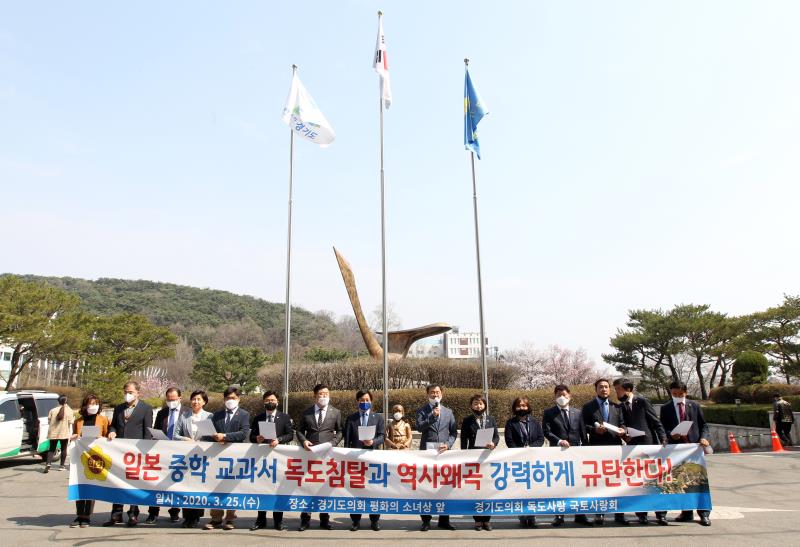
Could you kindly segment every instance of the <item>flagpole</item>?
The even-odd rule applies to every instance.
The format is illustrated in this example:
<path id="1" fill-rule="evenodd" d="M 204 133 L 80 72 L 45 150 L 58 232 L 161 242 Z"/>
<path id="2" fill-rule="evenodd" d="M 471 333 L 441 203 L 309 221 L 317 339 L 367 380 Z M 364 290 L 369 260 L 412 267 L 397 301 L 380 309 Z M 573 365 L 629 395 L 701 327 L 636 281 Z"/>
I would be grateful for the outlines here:
<path id="1" fill-rule="evenodd" d="M 384 389 L 383 402 L 384 420 L 388 420 L 389 412 L 389 380 L 388 357 L 389 352 L 388 341 L 387 298 L 386 265 L 385 209 L 385 189 L 384 166 L 384 100 L 381 86 L 379 90 L 380 132 L 380 164 L 381 206 L 381 260 L 382 282 L 382 320 L 383 372 L 383 385 Z M 379 23 L 382 16 L 382 11 L 378 11 Z"/>
<path id="2" fill-rule="evenodd" d="M 474 220 L 477 270 L 478 290 L 479 319 L 480 341 L 480 354 L 484 397 L 487 403 L 486 413 L 488 414 L 489 408 L 489 390 L 488 373 L 486 357 L 486 346 L 483 301 L 481 266 L 479 235 L 476 174 L 475 169 L 475 154 L 472 150 L 470 155 L 473 192 Z M 469 63 L 469 59 L 465 57 L 464 61 L 466 70 Z"/>
<path id="3" fill-rule="evenodd" d="M 294 132 L 290 126 L 289 180 L 288 197 L 288 218 L 287 241 L 286 278 L 285 317 L 285 348 L 283 392 L 282 396 L 283 404 L 283 412 L 288 414 L 289 402 L 289 387 L 290 343 L 291 311 L 290 288 L 291 260 L 292 226 L 292 206 L 293 184 L 293 150 Z M 292 64 L 293 77 L 297 70 L 297 65 Z"/>

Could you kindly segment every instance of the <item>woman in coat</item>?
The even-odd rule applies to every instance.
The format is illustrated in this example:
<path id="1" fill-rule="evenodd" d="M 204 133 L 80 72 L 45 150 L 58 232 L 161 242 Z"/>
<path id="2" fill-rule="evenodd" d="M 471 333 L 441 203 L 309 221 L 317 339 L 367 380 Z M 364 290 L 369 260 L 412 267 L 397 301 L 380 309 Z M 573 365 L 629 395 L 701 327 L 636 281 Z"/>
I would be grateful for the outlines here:
<path id="1" fill-rule="evenodd" d="M 60 465 L 59 470 L 63 471 L 67 469 L 66 465 L 67 445 L 72 432 L 74 420 L 74 412 L 67 403 L 67 399 L 64 395 L 58 398 L 59 405 L 50 410 L 48 414 L 48 440 L 50 441 L 45 464 L 44 473 L 48 473 L 51 466 L 53 457 L 59 445 L 61 446 Z"/>
<path id="2" fill-rule="evenodd" d="M 83 400 L 78 419 L 74 422 L 74 432 L 70 439 L 74 440 L 80 437 L 85 426 L 94 426 L 98 428 L 100 437 L 106 437 L 108 433 L 109 422 L 107 418 L 99 413 L 100 407 L 99 400 L 95 395 L 89 394 Z M 93 512 L 94 500 L 76 500 L 76 520 L 69 526 L 73 528 L 79 527 L 84 529 L 90 525 L 90 518 Z"/>
<path id="3" fill-rule="evenodd" d="M 495 419 L 486 413 L 486 400 L 482 394 L 475 394 L 470 399 L 470 406 L 474 414 L 466 417 L 463 421 L 461 428 L 461 449 L 494 449 L 499 442 L 499 433 Z M 492 439 L 490 443 L 483 446 L 476 446 L 476 437 L 479 429 L 493 429 Z M 474 527 L 476 531 L 484 530 L 491 531 L 490 516 L 476 515 L 473 518 L 475 523 Z"/>
<path id="4" fill-rule="evenodd" d="M 197 429 L 197 422 L 212 418 L 213 414 L 204 410 L 204 406 L 208 403 L 208 397 L 205 391 L 201 390 L 195 390 L 190 396 L 191 415 L 184 415 L 179 418 L 174 431 L 173 439 L 192 442 L 200 441 Z M 184 508 L 183 511 L 184 520 L 182 524 L 183 528 L 192 528 L 197 526 L 204 512 L 202 509 L 190 508 Z"/>
<path id="5" fill-rule="evenodd" d="M 507 447 L 512 448 L 535 447 L 543 447 L 544 439 L 543 429 L 537 420 L 531 415 L 531 411 L 529 399 L 525 397 L 518 397 L 513 402 L 511 408 L 513 415 L 506 423 L 505 428 L 505 439 Z M 526 528 L 536 526 L 535 516 L 520 516 L 519 519 L 521 527 Z"/>

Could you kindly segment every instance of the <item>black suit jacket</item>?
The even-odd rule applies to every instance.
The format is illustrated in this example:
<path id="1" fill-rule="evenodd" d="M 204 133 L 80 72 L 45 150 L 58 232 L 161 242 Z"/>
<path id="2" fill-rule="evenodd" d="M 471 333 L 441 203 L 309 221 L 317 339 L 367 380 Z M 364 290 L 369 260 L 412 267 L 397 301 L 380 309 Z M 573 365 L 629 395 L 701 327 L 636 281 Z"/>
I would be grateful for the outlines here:
<path id="1" fill-rule="evenodd" d="M 603 435 L 595 431 L 595 422 L 602 424 L 604 420 L 596 397 L 582 407 L 582 416 L 584 424 L 588 434 L 588 445 L 622 445 L 622 439 L 617 434 L 607 430 Z M 625 424 L 621 408 L 616 404 L 609 400 L 609 416 L 606 422 L 617 427 L 624 427 Z"/>
<path id="2" fill-rule="evenodd" d="M 375 435 L 372 446 L 364 446 L 358 435 L 358 428 L 361 424 L 361 412 L 356 412 L 347 417 L 343 431 L 344 439 L 344 447 L 351 448 L 374 449 L 383 444 L 385 435 L 385 428 L 384 419 L 382 414 L 370 412 L 368 416 L 367 426 L 376 425 Z"/>
<path id="3" fill-rule="evenodd" d="M 250 416 L 248 412 L 240 408 L 237 408 L 226 427 L 226 420 L 227 410 L 224 409 L 214 413 L 212 419 L 215 428 L 218 433 L 225 433 L 225 438 L 226 442 L 235 442 L 239 443 L 244 442 L 249 442 L 250 426 Z M 201 439 L 207 441 L 213 441 L 212 437 L 206 436 Z"/>
<path id="4" fill-rule="evenodd" d="M 625 409 L 624 402 L 621 406 L 625 425 L 645 432 L 645 436 L 634 437 L 627 441 L 627 445 L 647 444 L 645 445 L 662 444 L 666 441 L 665 430 L 650 401 L 644 397 L 635 395 L 631 404 L 631 411 L 629 415 Z"/>
<path id="5" fill-rule="evenodd" d="M 515 417 L 510 418 L 506 423 L 504 433 L 506 444 L 509 448 L 529 446 L 530 447 L 542 447 L 544 442 L 544 437 L 542 429 L 537 420 L 530 414 L 527 421 L 528 427 L 528 441 L 526 446 L 523 440 L 522 430 L 523 424 Z"/>
<path id="6" fill-rule="evenodd" d="M 342 440 L 343 421 L 340 411 L 332 406 L 328 405 L 323 422 L 320 427 L 317 426 L 316 405 L 314 405 L 304 411 L 297 429 L 296 435 L 298 440 L 301 445 L 307 440 L 315 445 L 327 442 L 330 442 L 333 446 L 337 446 Z"/>
<path id="7" fill-rule="evenodd" d="M 569 420 L 569 429 L 564 420 L 560 407 L 554 406 L 544 411 L 542 425 L 544 435 L 552 446 L 557 446 L 561 440 L 565 440 L 569 442 L 571 446 L 581 446 L 587 444 L 586 435 L 586 429 L 582 418 L 581 411 L 570 406 L 568 410 Z"/>
<path id="8" fill-rule="evenodd" d="M 151 436 L 147 428 L 152 426 L 153 414 L 152 407 L 139 399 L 127 422 L 124 417 L 124 411 L 128 407 L 127 403 L 123 403 L 115 407 L 109 429 L 109 433 L 114 432 L 118 438 L 133 439 L 150 439 Z"/>
<path id="9" fill-rule="evenodd" d="M 689 443 L 698 443 L 701 438 L 708 439 L 709 433 L 708 427 L 705 421 L 700 405 L 694 401 L 686 400 L 685 413 L 685 420 L 694 421 L 687 436 Z M 669 402 L 663 405 L 660 410 L 661 421 L 668 437 L 669 444 L 680 444 L 685 441 L 672 439 L 670 433 L 680 422 L 674 403 L 671 399 Z"/>
<path id="10" fill-rule="evenodd" d="M 462 423 L 460 441 L 461 445 L 461 449 L 482 449 L 486 447 L 482 446 L 475 447 L 476 434 L 480 427 L 475 414 L 465 417 Z M 492 443 L 497 446 L 499 442 L 499 434 L 496 421 L 492 416 L 486 416 L 485 420 L 484 429 L 494 428 L 492 439 Z"/>
<path id="11" fill-rule="evenodd" d="M 278 444 L 289 444 L 294 438 L 294 433 L 292 421 L 289 415 L 280 411 L 276 411 L 275 422 Z M 253 418 L 250 429 L 250 443 L 258 443 L 257 438 L 260 433 L 259 422 L 267 422 L 267 412 L 262 412 Z"/>
<path id="12" fill-rule="evenodd" d="M 168 431 L 169 419 L 169 407 L 161 407 L 155 417 L 152 427 L 155 429 L 160 429 L 166 435 Z M 192 413 L 191 409 L 186 407 L 185 405 L 181 405 L 181 407 L 177 415 L 176 415 L 174 424 L 176 427 L 180 417 L 190 416 Z"/>

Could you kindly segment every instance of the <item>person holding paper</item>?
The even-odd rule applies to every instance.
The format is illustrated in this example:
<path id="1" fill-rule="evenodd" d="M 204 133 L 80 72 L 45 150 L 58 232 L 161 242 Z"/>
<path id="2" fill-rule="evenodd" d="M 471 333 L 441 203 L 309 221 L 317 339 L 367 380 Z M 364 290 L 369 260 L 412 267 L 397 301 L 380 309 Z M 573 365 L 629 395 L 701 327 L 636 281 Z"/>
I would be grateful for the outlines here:
<path id="1" fill-rule="evenodd" d="M 315 404 L 304 411 L 296 433 L 298 441 L 306 450 L 311 451 L 311 446 L 328 443 L 335 447 L 341 442 L 343 425 L 341 412 L 337 409 L 330 405 L 330 390 L 325 384 L 317 384 L 314 389 Z M 319 513 L 320 527 L 321 529 L 332 530 L 329 513 Z M 302 512 L 299 531 L 305 531 L 310 525 L 311 513 Z"/>
<path id="2" fill-rule="evenodd" d="M 461 449 L 494 449 L 499 442 L 499 435 L 497 425 L 495 419 L 486 413 L 486 400 L 482 394 L 474 394 L 470 399 L 470 404 L 473 414 L 465 418 L 462 423 L 461 430 Z M 473 516 L 475 530 L 478 531 L 482 530 L 491 531 L 490 516 L 478 515 Z M 478 444 L 476 441 L 480 431 L 484 432 L 488 431 L 491 432 L 491 439 L 483 444 Z M 487 433 L 481 433 L 482 436 Z"/>
<path id="3" fill-rule="evenodd" d="M 372 405 L 372 393 L 368 390 L 359 390 L 356 394 L 356 401 L 358 405 L 358 411 L 350 415 L 346 420 L 344 428 L 344 447 L 372 450 L 379 448 L 383 444 L 385 432 L 384 419 L 381 414 L 373 412 Z M 352 524 L 349 531 L 359 531 L 362 514 L 350 514 Z M 369 514 L 372 531 L 380 531 L 379 514 Z"/>
<path id="4" fill-rule="evenodd" d="M 68 404 L 66 396 L 61 396 L 58 400 L 59 405 L 51 409 L 48 413 L 48 429 L 47 438 L 49 441 L 49 448 L 47 452 L 45 466 L 43 472 L 48 473 L 50 469 L 53 457 L 58 447 L 61 446 L 60 463 L 59 470 L 64 471 L 66 470 L 67 445 L 73 429 L 74 419 L 74 412 Z"/>
<path id="5" fill-rule="evenodd" d="M 571 393 L 568 386 L 561 384 L 554 387 L 555 406 L 545 410 L 543 414 L 542 428 L 544 436 L 548 441 L 551 447 L 557 447 L 563 450 L 575 446 L 583 446 L 586 442 L 586 431 L 580 410 L 571 407 Z M 575 515 L 575 523 L 585 526 L 592 526 L 585 515 Z M 551 526 L 558 527 L 564 524 L 564 515 L 556 515 Z"/>
<path id="6" fill-rule="evenodd" d="M 609 400 L 611 385 L 607 379 L 599 378 L 594 385 L 597 396 L 582 407 L 582 418 L 588 433 L 588 444 L 591 446 L 622 445 L 622 438 L 625 434 L 625 423 L 621 407 Z M 623 512 L 614 515 L 615 523 L 622 525 L 629 525 Z M 604 525 L 604 515 L 597 513 L 594 520 L 594 525 Z M 612 432 L 607 426 L 614 427 L 618 432 Z"/>
<path id="7" fill-rule="evenodd" d="M 513 416 L 506 422 L 504 435 L 507 448 L 541 447 L 544 443 L 544 437 L 542 429 L 537 420 L 531 416 L 530 403 L 528 397 L 517 397 L 512 403 L 511 409 Z M 519 516 L 520 526 L 524 528 L 536 528 L 536 522 L 535 516 L 527 515 Z"/>
<path id="8" fill-rule="evenodd" d="M 84 427 L 97 427 L 98 437 L 105 437 L 108 433 L 109 422 L 107 418 L 99 413 L 100 405 L 97 396 L 90 394 L 84 397 L 79 413 L 79 416 L 74 423 L 74 431 L 70 440 L 75 440 L 81 436 Z M 93 510 L 94 504 L 94 500 L 76 500 L 76 518 L 70 525 L 71 528 L 85 528 L 90 526 L 90 520 Z"/>
<path id="9" fill-rule="evenodd" d="M 443 391 L 440 385 L 431 384 L 426 387 L 427 403 L 416 411 L 416 428 L 421 434 L 419 450 L 436 449 L 440 454 L 451 449 L 456 440 L 458 432 L 454 415 L 451 409 L 441 405 Z M 450 521 L 449 515 L 439 515 L 437 526 L 442 529 L 455 530 Z M 430 530 L 431 515 L 420 515 L 422 520 L 421 531 L 426 531 Z"/>
<path id="10" fill-rule="evenodd" d="M 240 395 L 239 387 L 230 386 L 223 392 L 225 409 L 215 412 L 212 419 L 216 432 L 213 436 L 202 437 L 202 440 L 210 440 L 224 444 L 249 442 L 250 424 L 250 416 L 247 411 L 239 407 Z M 234 530 L 233 522 L 236 517 L 236 510 L 210 509 L 210 521 L 204 526 L 204 530 L 222 529 L 227 530 Z"/>
<path id="11" fill-rule="evenodd" d="M 704 418 L 700 405 L 694 401 L 686 399 L 688 389 L 685 383 L 680 381 L 673 381 L 669 387 L 672 399 L 671 403 L 663 404 L 660 410 L 661 421 L 666 431 L 670 432 L 668 444 L 698 443 L 705 448 L 710 444 L 708 440 L 709 430 Z M 697 510 L 701 526 L 710 526 L 709 511 L 705 510 Z M 693 520 L 692 510 L 682 511 L 680 515 L 673 520 L 677 522 L 688 522 Z M 685 436 L 672 432 L 682 422 L 692 422 Z M 666 512 L 655 513 L 662 518 L 666 518 Z"/>
<path id="12" fill-rule="evenodd" d="M 194 390 L 190 396 L 190 405 L 191 409 L 188 415 L 183 415 L 179 418 L 174 432 L 173 439 L 181 441 L 197 442 L 201 436 L 198 432 L 198 422 L 212 419 L 213 414 L 205 410 L 204 407 L 208 402 L 208 396 L 204 390 Z M 204 513 L 204 509 L 190 508 L 183 508 L 183 514 L 184 520 L 181 525 L 184 528 L 193 528 L 197 526 Z"/>
<path id="13" fill-rule="evenodd" d="M 183 408 L 181 404 L 181 390 L 174 386 L 167 389 L 165 395 L 165 406 L 160 409 L 156 415 L 152 428 L 163 432 L 167 439 L 171 440 L 175 440 L 175 433 L 177 424 L 181 418 L 188 417 L 192 412 L 187 408 Z M 150 506 L 148 510 L 148 516 L 143 524 L 152 525 L 156 523 L 161 508 L 157 506 Z M 170 522 L 175 523 L 179 521 L 180 509 L 173 507 L 168 510 L 170 517 Z"/>
<path id="14" fill-rule="evenodd" d="M 108 438 L 110 442 L 117 437 L 127 439 L 149 439 L 150 435 L 147 430 L 152 424 L 153 409 L 150 405 L 139 399 L 140 389 L 138 382 L 130 381 L 124 385 L 124 403 L 116 406 L 109 427 Z M 122 515 L 124 507 L 122 504 L 112 504 L 111 518 L 102 526 L 112 526 L 122 522 Z M 128 526 L 132 527 L 138 525 L 139 506 L 131 505 L 128 512 Z"/>
<path id="15" fill-rule="evenodd" d="M 648 399 L 638 394 L 634 394 L 634 384 L 629 378 L 616 378 L 613 383 L 613 387 L 620 402 L 625 424 L 629 431 L 624 439 L 628 445 L 663 445 L 667 443 L 666 433 L 662 424 L 652 405 Z M 647 512 L 636 512 L 639 524 L 648 526 Z M 668 525 L 666 518 L 657 511 L 656 516 L 656 522 L 663 526 Z M 634 436 L 630 428 L 643 432 L 643 434 Z"/>
<path id="16" fill-rule="evenodd" d="M 281 444 L 289 444 L 293 439 L 295 434 L 290 416 L 278 410 L 279 400 L 276 392 L 271 390 L 264 393 L 262 399 L 265 411 L 259 414 L 253 419 L 250 430 L 250 442 L 267 445 L 273 448 Z M 251 526 L 250 531 L 267 528 L 267 511 L 258 511 L 255 523 Z M 284 531 L 288 529 L 283 523 L 283 512 L 273 511 L 273 529 L 280 531 Z M 274 436 L 265 437 L 260 429 L 270 423 L 270 429 L 274 428 L 275 432 Z"/>
<path id="17" fill-rule="evenodd" d="M 393 418 L 388 428 L 388 432 L 385 439 L 385 445 L 388 449 L 399 450 L 410 449 L 413 437 L 410 424 L 404 415 L 404 406 L 397 404 L 392 407 Z"/>

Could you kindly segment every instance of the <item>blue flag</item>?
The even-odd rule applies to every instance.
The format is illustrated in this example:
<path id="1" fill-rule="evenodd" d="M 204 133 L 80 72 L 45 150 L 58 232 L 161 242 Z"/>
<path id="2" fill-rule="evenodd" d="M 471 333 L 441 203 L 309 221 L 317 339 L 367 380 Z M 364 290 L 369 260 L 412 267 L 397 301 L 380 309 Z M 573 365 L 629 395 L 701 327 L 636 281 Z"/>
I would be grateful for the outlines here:
<path id="1" fill-rule="evenodd" d="M 466 149 L 473 151 L 480 160 L 480 148 L 477 133 L 477 125 L 488 112 L 482 99 L 473 85 L 467 68 L 465 70 L 464 109 L 465 109 L 464 130 L 464 143 Z"/>

